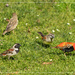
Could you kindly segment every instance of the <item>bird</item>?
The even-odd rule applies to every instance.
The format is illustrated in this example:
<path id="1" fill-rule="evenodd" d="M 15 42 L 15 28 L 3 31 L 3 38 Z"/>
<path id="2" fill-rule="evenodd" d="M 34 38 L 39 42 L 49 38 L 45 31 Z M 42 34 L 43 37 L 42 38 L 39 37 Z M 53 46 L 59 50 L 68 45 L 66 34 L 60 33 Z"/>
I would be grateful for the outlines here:
<path id="1" fill-rule="evenodd" d="M 66 56 L 65 52 L 69 52 L 68 53 L 72 51 L 75 51 L 75 43 L 69 42 L 63 42 L 61 43 L 54 48 L 57 48 L 63 51 L 65 56 Z"/>
<path id="2" fill-rule="evenodd" d="M 37 32 L 41 35 L 43 41 L 44 41 L 45 44 L 53 43 L 52 42 L 54 39 L 55 35 L 51 33 L 47 35 L 43 35 L 43 33 L 41 32 Z"/>
<path id="3" fill-rule="evenodd" d="M 13 30 L 17 27 L 18 23 L 18 18 L 16 13 L 13 13 L 13 15 L 11 19 L 7 21 L 9 22 L 7 26 L 5 31 L 4 31 L 2 35 L 4 35 L 8 32 L 12 31 Z"/>
<path id="4" fill-rule="evenodd" d="M 11 56 L 16 55 L 19 51 L 20 50 L 19 47 L 22 46 L 18 43 L 15 43 L 17 44 L 13 44 L 15 45 L 11 48 L 7 50 L 0 54 L 0 56 L 8 56 L 8 58 L 9 60 Z"/>

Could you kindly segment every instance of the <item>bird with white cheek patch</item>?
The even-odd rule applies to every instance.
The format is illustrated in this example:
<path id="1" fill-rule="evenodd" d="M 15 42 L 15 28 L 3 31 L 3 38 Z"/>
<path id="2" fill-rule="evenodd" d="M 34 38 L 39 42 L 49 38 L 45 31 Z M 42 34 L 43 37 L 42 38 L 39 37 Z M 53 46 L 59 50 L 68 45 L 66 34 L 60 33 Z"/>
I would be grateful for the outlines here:
<path id="1" fill-rule="evenodd" d="M 16 43 L 13 47 L 8 50 L 7 50 L 0 54 L 0 56 L 8 56 L 8 58 L 9 60 L 11 56 L 16 55 L 19 51 L 20 50 L 19 47 L 22 46 L 18 43 Z"/>

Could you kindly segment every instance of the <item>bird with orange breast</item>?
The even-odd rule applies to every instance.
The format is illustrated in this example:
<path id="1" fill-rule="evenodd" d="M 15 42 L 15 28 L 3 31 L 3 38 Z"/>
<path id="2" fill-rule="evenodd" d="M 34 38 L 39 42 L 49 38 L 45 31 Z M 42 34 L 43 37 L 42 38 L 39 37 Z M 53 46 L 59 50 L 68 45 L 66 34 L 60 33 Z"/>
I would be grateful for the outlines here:
<path id="1" fill-rule="evenodd" d="M 64 56 L 66 51 L 67 52 L 75 51 L 75 43 L 69 42 L 63 42 L 61 43 L 55 47 L 53 48 L 57 48 L 63 51 L 64 51 Z"/>

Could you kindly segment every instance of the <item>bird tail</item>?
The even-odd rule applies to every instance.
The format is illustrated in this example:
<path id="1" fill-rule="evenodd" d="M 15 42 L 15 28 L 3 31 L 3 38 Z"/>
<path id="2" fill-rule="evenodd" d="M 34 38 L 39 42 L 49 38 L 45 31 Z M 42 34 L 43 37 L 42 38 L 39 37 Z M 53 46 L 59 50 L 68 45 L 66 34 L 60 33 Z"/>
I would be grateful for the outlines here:
<path id="1" fill-rule="evenodd" d="M 5 35 L 7 32 L 8 31 L 4 31 L 2 35 Z"/>
<path id="2" fill-rule="evenodd" d="M 41 33 L 43 32 L 38 32 L 43 38 L 45 36 Z"/>
<path id="3" fill-rule="evenodd" d="M 63 50 L 63 47 L 61 47 L 55 46 L 57 47 L 53 47 L 51 48 L 56 48 L 62 50 Z"/>
<path id="4" fill-rule="evenodd" d="M 55 47 L 50 47 L 53 48 L 57 48 L 57 46 Z"/>

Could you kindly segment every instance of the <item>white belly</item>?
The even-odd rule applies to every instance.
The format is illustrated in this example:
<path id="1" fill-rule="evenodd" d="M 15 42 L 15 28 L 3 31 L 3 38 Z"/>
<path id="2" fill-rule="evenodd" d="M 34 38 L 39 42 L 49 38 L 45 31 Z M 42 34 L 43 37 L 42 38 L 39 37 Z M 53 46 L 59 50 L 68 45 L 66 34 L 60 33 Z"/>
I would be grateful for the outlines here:
<path id="1" fill-rule="evenodd" d="M 17 54 L 16 51 L 11 52 L 13 53 L 8 53 L 7 56 L 12 56 Z"/>

